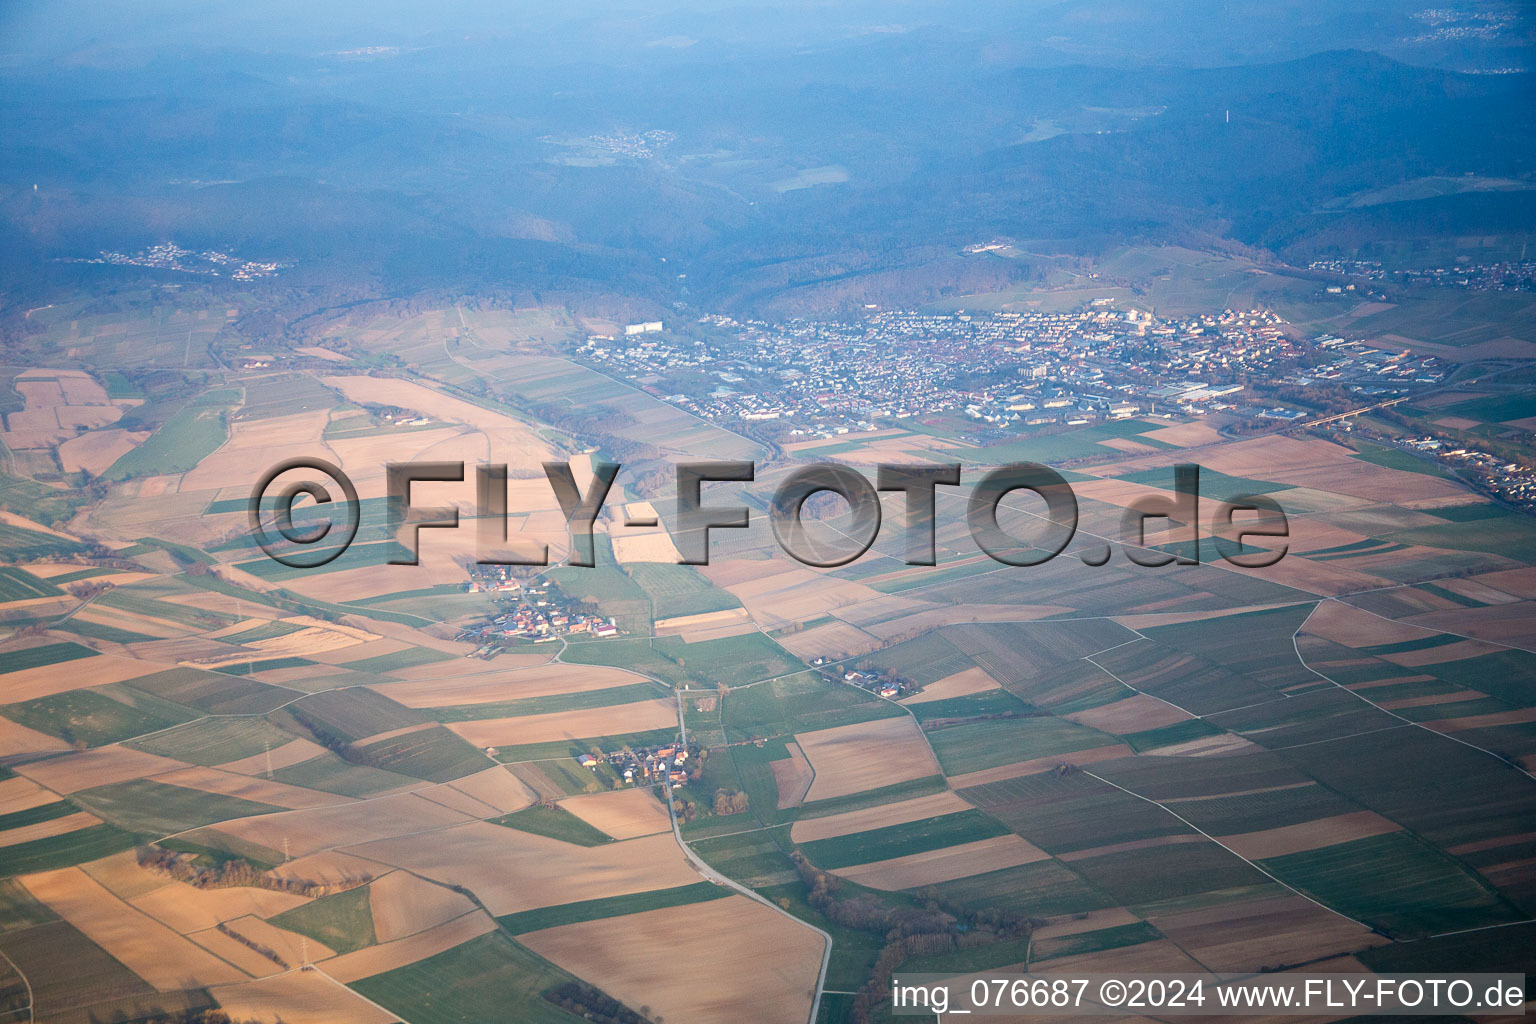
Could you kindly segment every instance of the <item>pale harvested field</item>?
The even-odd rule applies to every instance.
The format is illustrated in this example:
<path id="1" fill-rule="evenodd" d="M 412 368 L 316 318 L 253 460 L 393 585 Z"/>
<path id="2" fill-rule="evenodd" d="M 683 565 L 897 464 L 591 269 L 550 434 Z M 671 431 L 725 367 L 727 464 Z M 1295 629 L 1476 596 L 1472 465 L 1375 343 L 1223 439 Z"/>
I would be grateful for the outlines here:
<path id="1" fill-rule="evenodd" d="M 345 363 L 350 361 L 350 357 L 338 352 L 315 346 L 299 346 L 294 350 L 304 355 L 333 362 Z"/>
<path id="2" fill-rule="evenodd" d="M 22 882 L 30 893 L 160 992 L 245 980 L 245 974 L 118 898 L 77 867 L 24 876 Z"/>
<path id="3" fill-rule="evenodd" d="M 404 641 L 391 638 L 382 638 L 367 642 L 357 646 L 341 650 L 317 653 L 310 655 L 311 659 L 324 664 L 335 665 L 381 656 L 409 649 L 412 645 Z"/>
<path id="4" fill-rule="evenodd" d="M 422 835 L 405 835 L 349 848 L 357 855 L 441 881 L 465 885 L 474 892 L 492 914 L 499 916 L 540 907 L 690 884 L 701 880 L 679 852 L 671 835 L 664 834 L 587 848 L 484 822 L 472 822 Z"/>
<path id="5" fill-rule="evenodd" d="M 1442 733 L 1453 733 L 1466 730 L 1496 726 L 1527 723 L 1536 721 L 1536 708 L 1524 708 L 1502 712 L 1446 719 L 1423 723 L 1429 728 Z"/>
<path id="6" fill-rule="evenodd" d="M 618 532 L 620 528 L 616 526 L 610 534 L 615 560 L 621 564 L 641 562 L 652 563 L 677 564 L 680 560 L 680 555 L 669 534 L 663 529 L 648 533 Z"/>
<path id="7" fill-rule="evenodd" d="M 1049 771 L 1062 764 L 1083 765 L 1132 755 L 1132 751 L 1125 744 L 1115 744 L 1034 759 L 949 777 L 951 786 L 957 789 Z"/>
<path id="8" fill-rule="evenodd" d="M 377 862 L 337 851 L 327 850 L 319 853 L 298 857 L 269 871 L 274 877 L 348 887 L 379 876 L 385 872 Z"/>
<path id="9" fill-rule="evenodd" d="M 1482 698 L 1488 695 L 1482 692 L 1468 689 L 1462 689 L 1440 694 L 1432 694 L 1415 698 L 1404 698 L 1396 700 L 1376 701 L 1377 706 L 1385 710 L 1399 710 L 1405 708 L 1422 707 Z"/>
<path id="10" fill-rule="evenodd" d="M 866 586 L 846 581 L 804 568 L 787 568 L 782 572 L 759 578 L 752 578 L 726 588 L 747 608 L 753 620 L 767 630 L 816 618 L 841 608 L 860 603 L 881 595 Z"/>
<path id="11" fill-rule="evenodd" d="M 1140 436 L 1166 443 L 1186 447 L 1216 443 L 1222 440 L 1221 433 L 1204 422 L 1194 421 L 1188 423 L 1178 424 L 1149 431 Z"/>
<path id="12" fill-rule="evenodd" d="M 149 433 L 142 431 L 130 431 L 118 428 L 92 431 L 65 440 L 58 448 L 58 457 L 65 472 L 72 473 L 83 470 L 95 475 L 102 473 L 123 455 L 132 450 L 148 438 Z"/>
<path id="13" fill-rule="evenodd" d="M 904 616 L 876 622 L 861 620 L 862 628 L 887 643 L 899 637 L 912 635 L 916 632 L 948 625 L 976 622 L 997 622 L 1030 621 L 1055 615 L 1070 613 L 1074 610 L 1064 605 L 1027 605 L 969 604 L 925 608 Z M 843 613 L 850 618 L 864 614 L 866 607 L 862 606 Z"/>
<path id="14" fill-rule="evenodd" d="M 477 451 L 474 456 L 489 454 L 512 467 L 537 470 L 543 460 L 557 458 L 558 454 L 527 425 L 503 415 L 446 395 L 411 381 L 360 376 L 324 377 L 323 383 L 338 390 L 351 402 L 393 405 L 413 410 L 435 419 L 469 426 L 483 433 L 490 443 L 489 452 Z M 586 481 L 579 481 L 585 491 Z"/>
<path id="15" fill-rule="evenodd" d="M 1151 923 L 1207 966 L 1216 972 L 1251 972 L 1285 963 L 1302 963 L 1383 943 L 1387 940 L 1346 919 L 1291 893 L 1264 899 L 1233 902 L 1175 914 L 1151 917 Z"/>
<path id="16" fill-rule="evenodd" d="M 16 777 L 0 780 L 0 816 L 58 801 L 58 795 L 25 778 Z M 4 747 L 8 752 L 12 748 Z"/>
<path id="17" fill-rule="evenodd" d="M 1235 734 L 1228 733 L 1220 735 L 1205 737 L 1187 742 L 1155 748 L 1158 756 L 1229 756 L 1260 752 L 1262 748 L 1242 737 Z"/>
<path id="18" fill-rule="evenodd" d="M 1446 497 L 1464 498 L 1468 492 L 1465 488 L 1441 479 L 1379 466 L 1356 459 L 1342 446 L 1316 439 L 1301 440 L 1278 435 L 1212 448 L 1205 454 L 1202 464 L 1220 472 L 1241 476 L 1260 466 L 1266 479 L 1413 507 L 1417 502 Z"/>
<path id="19" fill-rule="evenodd" d="M 1444 579 L 1436 582 L 1438 586 L 1457 594 L 1492 605 L 1513 604 L 1518 603 L 1521 599 L 1474 579 Z"/>
<path id="20" fill-rule="evenodd" d="M 999 683 L 984 670 L 978 667 L 973 667 L 940 679 L 927 685 L 917 694 L 903 700 L 903 704 L 915 704 L 967 695 L 999 688 Z"/>
<path id="21" fill-rule="evenodd" d="M 677 723 L 677 711 L 673 701 L 659 699 L 607 707 L 520 717 L 493 719 L 447 724 L 448 728 L 477 747 L 508 746 L 581 738 L 591 738 L 675 727 Z"/>
<path id="22" fill-rule="evenodd" d="M 1209 841 L 1203 836 L 1190 832 L 1129 841 L 1068 852 L 1057 856 L 1064 862 L 1071 862 L 1091 859 L 1096 857 L 1171 845 L 1201 844 Z"/>
<path id="23" fill-rule="evenodd" d="M 292 809 L 314 808 L 349 803 L 346 797 L 251 776 L 202 767 L 188 767 L 156 776 L 155 781 Z"/>
<path id="24" fill-rule="evenodd" d="M 31 729 L 5 718 L 0 718 L 0 749 L 12 754 L 22 754 L 66 750 L 70 749 L 70 744 L 59 738 Z"/>
<path id="25" fill-rule="evenodd" d="M 187 938 L 217 956 L 229 962 L 254 978 L 270 977 L 284 971 L 282 967 L 267 957 L 214 927 L 188 934 Z"/>
<path id="26" fill-rule="evenodd" d="M 1499 651 L 1500 648 L 1475 640 L 1463 640 L 1448 644 L 1414 651 L 1406 651 L 1381 655 L 1382 659 L 1405 667 L 1419 667 L 1457 661 Z"/>
<path id="27" fill-rule="evenodd" d="M 1162 449 L 1127 438 L 1111 438 L 1097 441 L 1101 445 L 1122 452 L 1130 454 L 1141 454 L 1154 453 Z"/>
<path id="28" fill-rule="evenodd" d="M 487 819 L 498 817 L 499 813 L 495 808 L 472 796 L 448 785 L 435 785 L 421 790 L 417 793 L 423 798 L 460 812 L 472 818 Z"/>
<path id="29" fill-rule="evenodd" d="M 1524 567 L 1482 574 L 1472 578 L 1489 586 L 1518 597 L 1526 599 L 1536 599 L 1536 567 Z"/>
<path id="30" fill-rule="evenodd" d="M 471 912 L 476 908 L 467 897 L 444 886 L 421 879 L 405 871 L 396 870 L 373 882 L 370 887 L 369 900 L 375 935 L 380 943 L 389 942 L 430 929 Z"/>
<path id="31" fill-rule="evenodd" d="M 81 811 L 50 820 L 10 829 L 0 833 L 0 848 L 66 834 L 101 823 L 100 819 L 90 813 Z"/>
<path id="32" fill-rule="evenodd" d="M 591 691 L 646 682 L 646 677 L 618 668 L 551 663 L 510 670 L 501 665 L 502 658 L 498 657 L 494 663 L 488 663 L 485 671 L 472 674 L 462 671 L 456 663 L 443 662 L 419 667 L 436 669 L 436 675 L 425 675 L 409 681 L 378 684 L 370 688 L 412 709 L 476 704 Z"/>
<path id="33" fill-rule="evenodd" d="M 777 800 L 777 809 L 784 809 L 801 805 L 814 778 L 814 772 L 797 743 L 789 742 L 785 745 L 790 756 L 772 761 L 769 766 L 775 781 Z"/>
<path id="34" fill-rule="evenodd" d="M 118 746 L 110 746 L 56 757 L 16 767 L 16 772 L 62 795 L 67 795 L 98 786 L 152 776 L 187 767 L 183 762 Z"/>
<path id="35" fill-rule="evenodd" d="M 806 800 L 825 799 L 939 774 L 939 767 L 918 727 L 906 716 L 798 734 L 795 739 L 817 773 Z"/>
<path id="36" fill-rule="evenodd" d="M 250 886 L 237 886 L 203 889 L 145 871 L 145 873 L 165 882 L 153 891 L 129 900 L 135 907 L 183 934 L 215 927 L 218 923 L 250 915 L 263 918 L 270 917 L 309 902 L 306 897 Z"/>
<path id="37" fill-rule="evenodd" d="M 972 805 L 951 791 L 946 790 L 913 799 L 816 818 L 797 821 L 791 828 L 791 838 L 798 843 L 810 842 L 972 809 Z"/>
<path id="38" fill-rule="evenodd" d="M 149 894 L 169 883 L 169 878 L 139 866 L 135 852 L 128 850 L 81 865 L 82 870 L 121 899 L 132 901 Z"/>
<path id="39" fill-rule="evenodd" d="M 324 748 L 311 741 L 303 739 L 295 739 L 266 753 L 254 755 L 219 765 L 220 770 L 241 774 L 262 775 L 270 768 L 275 771 L 301 763 L 325 752 Z"/>
<path id="40" fill-rule="evenodd" d="M 438 829 L 467 820 L 468 816 L 411 793 L 405 793 L 362 802 L 279 813 L 221 823 L 209 829 L 238 837 L 271 848 L 274 843 L 280 848 L 284 837 L 288 840 L 291 854 L 296 857 L 338 847 L 355 845 L 410 832 Z"/>
<path id="41" fill-rule="evenodd" d="M 1412 616 L 1412 622 L 1440 630 L 1457 633 L 1483 640 L 1531 649 L 1536 643 L 1536 616 L 1530 603 L 1476 608 L 1456 608 L 1429 612 Z"/>
<path id="42" fill-rule="evenodd" d="M 651 1006 L 654 1015 L 677 1021 L 753 1021 L 757 1024 L 802 1024 L 808 1018 L 824 949 L 823 940 L 814 931 L 741 895 L 733 895 L 707 902 L 648 911 L 620 918 L 561 926 L 520 936 L 524 944 L 577 976 L 588 978 L 628 1006 Z M 708 979 L 674 968 L 683 963 L 709 964 Z"/>
<path id="43" fill-rule="evenodd" d="M 1122 734 L 1158 728 L 1190 719 L 1188 714 L 1149 694 L 1137 694 L 1127 698 L 1083 711 L 1062 716 L 1087 726 L 1111 733 Z"/>
<path id="44" fill-rule="evenodd" d="M 736 608 L 669 618 L 658 618 L 653 622 L 658 635 L 668 635 L 694 629 L 725 625 L 750 621 L 746 608 Z"/>
<path id="45" fill-rule="evenodd" d="M 275 952 L 291 965 L 300 965 L 307 961 L 317 961 L 334 956 L 336 952 L 315 939 L 306 937 L 279 927 L 255 916 L 248 915 L 226 922 L 225 927 Z"/>
<path id="46" fill-rule="evenodd" d="M 1400 825 L 1372 811 L 1359 811 L 1292 825 L 1242 834 L 1219 837 L 1221 842 L 1239 855 L 1250 860 L 1282 856 L 1402 830 Z"/>
<path id="47" fill-rule="evenodd" d="M 560 802 L 560 806 L 589 824 L 616 839 L 623 840 L 669 831 L 671 827 L 670 818 L 665 807 L 649 788 L 632 788 L 611 792 L 573 796 Z"/>
<path id="48" fill-rule="evenodd" d="M 0 688 L 6 704 L 41 698 L 76 689 L 123 681 L 172 667 L 133 659 L 102 655 L 58 664 L 41 666 L 0 674 Z"/>
<path id="49" fill-rule="evenodd" d="M 1034 928 L 1031 934 L 1036 941 L 1073 935 L 1136 923 L 1143 919 L 1124 908 L 1116 908 L 1089 911 L 1082 914 L 1049 919 L 1047 924 Z"/>
<path id="50" fill-rule="evenodd" d="M 1111 974 L 1121 977 L 1138 974 L 1155 974 L 1192 976 L 1206 974 L 1205 970 L 1174 943 L 1166 939 L 1103 951 L 1056 958 L 1031 966 L 1032 972 L 1046 975 Z"/>
<path id="51" fill-rule="evenodd" d="M 498 814 L 511 813 L 531 805 L 537 799 L 536 795 L 504 766 L 494 766 L 455 781 L 447 787 L 461 792 L 490 807 Z"/>
<path id="52" fill-rule="evenodd" d="M 835 620 L 828 623 L 800 632 L 776 638 L 782 647 L 803 659 L 822 656 L 838 659 L 865 654 L 881 646 L 881 640 L 849 623 Z"/>
<path id="53" fill-rule="evenodd" d="M 1393 644 L 1428 638 L 1435 635 L 1434 631 L 1386 618 L 1338 601 L 1320 602 L 1304 622 L 1302 632 L 1309 633 L 1351 648 Z"/>
<path id="54" fill-rule="evenodd" d="M 234 420 L 230 425 L 230 435 L 224 444 L 181 477 L 176 489 L 185 492 L 233 487 L 250 487 L 258 467 L 267 467 L 293 455 L 295 449 L 301 447 L 324 453 L 321 437 L 329 415 L 328 410 L 316 410 L 287 416 L 256 420 Z"/>
<path id="55" fill-rule="evenodd" d="M 455 919 L 416 934 L 340 956 L 326 962 L 323 969 L 329 975 L 343 982 L 351 982 L 405 966 L 453 948 L 497 929 L 496 921 L 482 911 L 474 910 Z"/>
<path id="56" fill-rule="evenodd" d="M 1047 859 L 1050 856 L 1016 835 L 1007 835 L 932 851 L 909 855 L 847 868 L 837 869 L 834 873 L 856 883 L 880 890 L 893 891 L 928 885 Z"/>

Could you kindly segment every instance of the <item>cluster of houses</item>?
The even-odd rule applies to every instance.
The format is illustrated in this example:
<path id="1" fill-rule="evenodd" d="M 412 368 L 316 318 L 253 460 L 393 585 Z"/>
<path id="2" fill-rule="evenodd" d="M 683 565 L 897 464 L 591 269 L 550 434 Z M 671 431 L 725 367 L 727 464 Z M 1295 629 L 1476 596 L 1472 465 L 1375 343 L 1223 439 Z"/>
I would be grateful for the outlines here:
<path id="1" fill-rule="evenodd" d="M 915 689 L 910 682 L 886 670 L 872 667 L 849 669 L 830 664 L 826 657 L 816 657 L 809 663 L 814 667 L 820 668 L 824 677 L 863 689 L 889 699 L 897 699 L 911 694 Z"/>
<path id="2" fill-rule="evenodd" d="M 664 782 L 674 789 L 686 784 L 689 780 L 687 765 L 691 755 L 689 749 L 682 745 L 668 745 L 655 748 L 636 748 L 626 747 L 603 755 L 602 759 L 591 753 L 581 755 L 578 760 L 583 767 L 595 771 L 605 762 L 628 784 L 646 785 Z"/>
<path id="3" fill-rule="evenodd" d="M 541 643 L 557 641 L 562 637 L 580 634 L 600 638 L 618 637 L 622 633 L 614 619 L 590 612 L 568 597 L 557 585 L 548 582 L 520 581 L 504 566 L 476 566 L 469 581 L 465 585 L 466 592 L 504 594 L 516 599 L 516 603 L 483 626 L 461 632 L 460 639 L 478 640 L 488 647 L 511 641 Z"/>

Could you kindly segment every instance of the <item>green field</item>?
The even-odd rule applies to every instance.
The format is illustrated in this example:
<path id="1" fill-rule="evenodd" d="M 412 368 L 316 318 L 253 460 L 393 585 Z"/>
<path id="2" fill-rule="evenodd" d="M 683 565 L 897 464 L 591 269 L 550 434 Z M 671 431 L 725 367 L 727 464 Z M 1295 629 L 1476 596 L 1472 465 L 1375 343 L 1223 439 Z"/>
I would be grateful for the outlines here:
<path id="1" fill-rule="evenodd" d="M 1116 741 L 1112 736 L 1067 720 L 1048 716 L 978 720 L 926 730 L 926 735 L 946 775 L 953 776 L 998 766 L 1112 744 Z"/>
<path id="2" fill-rule="evenodd" d="M 360 798 L 412 784 L 416 779 L 392 772 L 347 762 L 328 752 L 297 764 L 276 770 L 271 778 L 275 781 L 350 797 Z"/>
<path id="3" fill-rule="evenodd" d="M 250 757 L 281 746 L 296 738 L 259 718 L 209 718 L 190 723 L 129 744 L 138 749 L 200 765 L 214 765 Z"/>
<path id="4" fill-rule="evenodd" d="M 653 910 L 702 902 L 731 896 L 731 890 L 707 881 L 703 881 L 679 887 L 636 893 L 535 909 L 497 918 L 500 924 L 515 935 L 556 926 L 617 917 Z"/>
<path id="5" fill-rule="evenodd" d="M 1113 900 L 1087 883 L 1083 878 L 1058 861 L 1048 860 L 971 876 L 939 884 L 933 887 L 944 901 L 979 908 L 994 908 L 1025 916 L 1042 918 L 1106 908 L 1113 905 Z"/>
<path id="6" fill-rule="evenodd" d="M 88 862 L 132 848 L 135 842 L 134 834 L 109 824 L 100 824 L 60 835 L 0 847 L 0 876 L 13 876 L 60 868 Z"/>
<path id="7" fill-rule="evenodd" d="M 1050 772 L 966 788 L 961 794 L 1047 853 L 1059 854 L 1177 834 L 1192 834 L 1190 828 L 1159 807 L 1083 774 L 1058 776 Z"/>
<path id="8" fill-rule="evenodd" d="M 428 716 L 421 712 L 404 706 L 368 688 L 355 686 L 321 692 L 302 698 L 287 710 L 310 728 L 349 742 L 429 722 Z"/>
<path id="9" fill-rule="evenodd" d="M 370 906 L 370 889 L 366 885 L 330 894 L 270 918 L 270 922 L 279 927 L 305 935 L 340 953 L 346 953 L 374 944 L 376 940 Z"/>
<path id="10" fill-rule="evenodd" d="M 0 674 L 47 666 L 97 656 L 97 652 L 88 647 L 70 642 L 44 645 L 9 651 L 0 657 Z"/>
<path id="11" fill-rule="evenodd" d="M 495 824 L 585 847 L 604 845 L 615 841 L 612 837 L 558 806 L 550 807 L 535 805 L 529 808 L 490 820 Z"/>
<path id="12" fill-rule="evenodd" d="M 5 552 L 8 559 L 35 559 L 64 556 L 84 552 L 83 546 L 75 542 L 48 534 L 7 523 L 0 523 L 0 550 Z"/>
<path id="13" fill-rule="evenodd" d="M 1515 921 L 1524 916 L 1453 859 L 1409 833 L 1401 831 L 1265 860 L 1261 863 L 1277 877 L 1342 912 L 1377 926 L 1395 937 L 1412 937 Z"/>
<path id="14" fill-rule="evenodd" d="M 514 1020 L 528 1024 L 575 1024 L 581 1020 L 543 999 L 540 993 L 569 976 L 500 932 L 492 932 L 436 955 L 401 968 L 351 983 L 351 988 L 414 1024 L 468 1024 L 481 1021 Z"/>
<path id="15" fill-rule="evenodd" d="M 740 603 L 732 594 L 713 585 L 691 566 L 650 563 L 632 563 L 624 569 L 652 600 L 654 619 L 679 617 L 723 610 L 739 607 Z"/>
<path id="16" fill-rule="evenodd" d="M 482 752 L 448 729 L 436 725 L 354 748 L 358 759 L 369 766 L 434 782 L 447 782 L 487 768 L 491 763 Z"/>
<path id="17" fill-rule="evenodd" d="M 169 418 L 144 442 L 122 456 L 101 475 L 105 480 L 116 481 L 137 477 L 188 472 L 227 440 L 229 413 L 238 400 L 237 391 L 225 390 L 211 392 L 188 404 Z"/>
<path id="18" fill-rule="evenodd" d="M 133 678 L 130 687 L 175 703 L 196 708 L 209 714 L 263 714 L 294 697 L 293 691 L 267 685 L 253 680 L 232 678 L 228 675 L 182 667 Z"/>
<path id="19" fill-rule="evenodd" d="M 1159 846 L 1104 854 L 1072 862 L 1071 867 L 1091 884 L 1107 894 L 1119 904 L 1133 907 L 1158 903 L 1174 903 L 1207 893 L 1249 886 L 1272 884 L 1263 874 L 1215 843 L 1203 841 Z"/>
<path id="20" fill-rule="evenodd" d="M 455 655 L 425 647 L 412 647 L 404 650 L 351 662 L 343 663 L 345 667 L 360 672 L 379 674 L 453 659 Z"/>
<path id="21" fill-rule="evenodd" d="M 20 724 L 68 741 L 100 746 L 174 726 L 198 717 L 197 712 L 151 695 L 138 692 L 123 684 L 109 684 L 91 689 L 76 690 L 0 707 L 0 714 Z"/>
<path id="22" fill-rule="evenodd" d="M 170 835 L 220 821 L 281 811 L 285 808 L 198 790 L 140 779 L 97 787 L 74 795 L 73 799 L 84 808 L 104 819 L 141 834 Z"/>
<path id="23" fill-rule="evenodd" d="M 0 566 L 0 602 L 5 602 L 25 600 L 62 595 L 64 591 L 53 583 L 38 577 L 21 568 Z"/>
<path id="24" fill-rule="evenodd" d="M 819 867 L 830 870 L 971 843 L 1008 834 L 1007 828 L 984 812 L 973 809 L 858 833 L 801 844 L 800 848 L 806 857 Z"/>
<path id="25" fill-rule="evenodd" d="M 561 655 L 564 662 L 621 667 L 656 676 L 670 682 L 711 686 L 721 684 L 735 686 L 803 670 L 805 666 L 771 639 L 757 631 L 732 637 L 688 643 L 677 637 L 663 637 L 650 640 L 591 641 L 571 643 Z"/>
<path id="26" fill-rule="evenodd" d="M 621 705 L 656 699 L 664 695 L 664 690 L 651 683 L 639 683 L 599 689 L 497 702 L 423 709 L 425 713 L 442 722 L 458 722 L 508 717 L 516 717 Z"/>
<path id="27" fill-rule="evenodd" d="M 1359 452 L 1354 457 L 1362 461 L 1389 468 L 1445 479 L 1453 479 L 1455 475 L 1434 461 L 1420 457 L 1398 448 L 1372 443 L 1363 439 L 1357 438 L 1350 441 Z"/>
<path id="28" fill-rule="evenodd" d="M 77 812 L 78 808 L 65 799 L 52 802 L 0 815 L 0 833 L 19 828 L 64 817 Z"/>
<path id="29" fill-rule="evenodd" d="M 975 662 L 936 630 L 916 638 L 872 653 L 857 660 L 858 665 L 867 664 L 895 674 L 922 687 L 975 666 Z"/>

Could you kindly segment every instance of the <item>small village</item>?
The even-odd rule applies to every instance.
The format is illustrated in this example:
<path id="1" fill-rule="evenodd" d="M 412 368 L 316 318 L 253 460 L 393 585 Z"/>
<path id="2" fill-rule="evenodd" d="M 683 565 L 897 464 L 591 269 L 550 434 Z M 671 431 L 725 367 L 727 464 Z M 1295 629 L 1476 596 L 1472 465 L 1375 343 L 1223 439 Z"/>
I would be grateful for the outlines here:
<path id="1" fill-rule="evenodd" d="M 554 583 L 538 579 L 522 580 L 513 574 L 510 566 L 477 566 L 471 568 L 471 578 L 463 585 L 465 593 L 488 593 L 508 598 L 499 606 L 506 609 L 483 625 L 461 631 L 456 639 L 480 643 L 470 657 L 492 658 L 504 645 L 526 643 L 552 643 L 568 636 L 579 635 L 606 639 L 622 635 L 614 619 L 597 614 L 568 596 Z"/>
<path id="2" fill-rule="evenodd" d="M 625 784 L 646 785 L 665 783 L 673 790 L 687 784 L 691 774 L 686 766 L 691 758 L 696 758 L 698 753 L 696 748 L 691 751 L 687 745 L 673 744 L 654 748 L 626 746 L 611 752 L 603 753 L 601 758 L 590 752 L 577 759 L 584 768 L 595 771 L 604 763 L 613 770 Z"/>

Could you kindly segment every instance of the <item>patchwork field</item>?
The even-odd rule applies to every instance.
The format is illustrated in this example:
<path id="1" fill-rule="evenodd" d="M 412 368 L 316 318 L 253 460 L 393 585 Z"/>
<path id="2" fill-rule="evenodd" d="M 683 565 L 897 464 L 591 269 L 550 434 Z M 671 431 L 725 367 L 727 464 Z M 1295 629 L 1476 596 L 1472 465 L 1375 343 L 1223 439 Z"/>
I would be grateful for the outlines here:
<path id="1" fill-rule="evenodd" d="M 1155 569 L 1066 557 L 1030 569 L 1003 567 L 975 551 L 963 498 L 941 488 L 937 567 L 903 566 L 894 499 L 875 550 L 836 571 L 811 570 L 777 553 L 758 502 L 750 531 L 720 531 L 709 566 L 678 566 L 665 487 L 623 476 L 600 526 L 597 568 L 518 569 L 518 579 L 555 581 L 582 613 L 613 618 L 624 635 L 535 645 L 487 626 L 517 603 L 506 591 L 465 591 L 477 547 L 473 527 L 424 533 L 422 566 L 395 566 L 381 501 L 385 461 L 455 459 L 508 461 L 514 536 L 565 554 L 565 525 L 538 463 L 574 457 L 581 479 L 597 457 L 634 464 L 761 455 L 759 444 L 556 354 L 569 338 L 622 326 L 556 309 L 464 309 L 346 321 L 284 366 L 233 370 L 211 357 L 225 315 L 157 314 L 138 332 L 89 316 L 69 332 L 83 352 L 157 353 L 199 376 L 26 370 L 5 413 L 0 613 L 0 949 L 28 975 L 40 1020 L 142 1019 L 154 1005 L 303 1022 L 577 1021 L 556 999 L 613 1000 L 654 1020 L 761 1019 L 839 1024 L 878 965 L 966 974 L 998 969 L 1253 972 L 1326 964 L 1357 971 L 1503 962 L 1536 911 L 1536 533 L 1525 515 L 1470 490 L 1451 470 L 1344 430 L 1231 439 L 1229 418 L 1150 417 L 979 445 L 948 419 L 784 446 L 746 500 L 804 461 L 963 460 L 968 475 L 1003 458 L 1068 461 L 1080 508 L 1079 545 L 1115 538 L 1132 499 L 1168 493 L 1174 459 L 1201 463 L 1202 518 L 1235 493 L 1271 494 L 1290 515 L 1289 554 L 1270 570 L 1235 569 L 1204 546 L 1164 544 L 1203 563 Z M 243 536 L 251 468 L 303 450 L 330 451 L 364 492 L 364 530 L 345 558 L 314 573 L 275 566 Z M 1536 411 L 1504 363 L 1423 402 L 1439 429 L 1518 446 Z M 678 745 L 686 725 L 690 756 L 674 789 L 636 786 L 583 754 Z M 620 450 L 536 413 L 580 407 L 612 428 Z M 1392 308 L 1358 312 L 1416 344 L 1451 345 L 1452 328 L 1416 332 Z M 417 502 L 471 504 L 468 484 L 418 485 Z M 764 896 L 767 906 L 709 880 L 688 854 Z M 939 929 L 881 959 L 893 929 Z M 223 872 L 262 884 L 192 885 L 190 871 Z M 852 671 L 900 685 L 899 700 L 880 699 Z M 1009 499 L 1010 529 L 1028 526 L 1024 503 Z"/>

